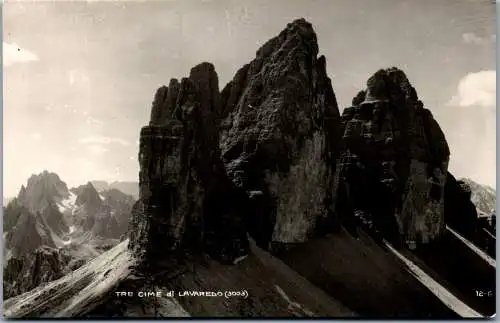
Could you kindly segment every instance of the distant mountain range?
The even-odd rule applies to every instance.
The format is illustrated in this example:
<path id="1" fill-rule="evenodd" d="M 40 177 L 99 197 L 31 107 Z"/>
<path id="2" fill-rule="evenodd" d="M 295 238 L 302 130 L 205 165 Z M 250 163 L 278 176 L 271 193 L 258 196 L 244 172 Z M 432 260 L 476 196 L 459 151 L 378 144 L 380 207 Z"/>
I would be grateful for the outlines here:
<path id="1" fill-rule="evenodd" d="M 496 190 L 486 185 L 480 184 L 470 179 L 466 178 L 462 178 L 461 180 L 470 186 L 471 192 L 471 200 L 475 205 L 477 210 L 480 217 L 484 216 L 488 216 L 495 212 L 496 208 Z"/>
<path id="2" fill-rule="evenodd" d="M 4 198 L 4 288 L 6 297 L 11 297 L 32 289 L 42 283 L 60 278 L 68 272 L 81 266 L 115 245 L 125 236 L 132 207 L 139 195 L 138 182 L 109 182 L 96 180 L 71 189 L 54 173 L 45 171 L 40 174 L 31 176 L 15 198 Z M 463 177 L 462 181 L 471 188 L 471 199 L 478 211 L 479 216 L 488 216 L 496 211 L 496 190 Z M 41 276 L 30 276 L 30 272 L 43 272 Z M 27 274 L 31 279 L 25 279 Z"/>
<path id="3" fill-rule="evenodd" d="M 98 191 L 91 182 L 78 187 L 69 189 L 57 174 L 45 171 L 40 174 L 31 176 L 28 180 L 26 186 L 22 186 L 17 197 L 11 199 L 4 209 L 4 297 L 11 297 L 34 288 L 40 284 L 60 277 L 68 272 L 77 268 L 117 244 L 126 235 L 131 209 L 137 199 L 115 188 L 105 187 Z M 41 275 L 32 275 L 38 271 Z"/>
<path id="4" fill-rule="evenodd" d="M 91 182 L 98 191 L 103 191 L 113 189 L 117 189 L 120 191 L 137 199 L 139 198 L 139 183 L 131 181 L 119 181 L 109 182 L 97 180 L 91 181 Z"/>
<path id="5" fill-rule="evenodd" d="M 90 181 L 95 188 L 99 192 L 106 191 L 112 189 L 116 189 L 124 193 L 133 197 L 137 200 L 139 197 L 139 183 L 131 181 L 118 181 L 110 182 L 99 180 Z M 15 198 L 13 197 L 3 197 L 3 206 L 5 206 Z"/>

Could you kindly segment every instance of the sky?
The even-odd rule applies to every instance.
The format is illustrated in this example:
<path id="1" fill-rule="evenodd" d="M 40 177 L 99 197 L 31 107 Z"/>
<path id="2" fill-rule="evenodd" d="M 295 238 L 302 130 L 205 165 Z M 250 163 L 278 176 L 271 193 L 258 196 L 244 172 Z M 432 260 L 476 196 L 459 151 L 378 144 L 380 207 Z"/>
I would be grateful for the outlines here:
<path id="1" fill-rule="evenodd" d="M 253 59 L 259 46 L 276 35 L 292 20 L 303 17 L 312 23 L 318 36 L 320 54 L 326 55 L 328 72 L 341 109 L 349 105 L 354 95 L 365 86 L 367 78 L 380 68 L 398 66 L 404 70 L 427 108 L 431 110 L 444 131 L 451 149 L 450 170 L 456 177 L 467 177 L 496 188 L 496 20 L 495 5 L 489 0 L 225 0 L 75 1 L 34 2 L 6 0 L 3 7 L 4 125 L 4 196 L 15 196 L 30 175 L 46 169 L 55 172 L 71 187 L 93 180 L 138 180 L 138 139 L 140 128 L 148 123 L 153 95 L 158 87 L 169 83 L 170 78 L 187 76 L 191 67 L 203 61 L 212 62 L 217 70 L 222 88 L 241 66 Z"/>

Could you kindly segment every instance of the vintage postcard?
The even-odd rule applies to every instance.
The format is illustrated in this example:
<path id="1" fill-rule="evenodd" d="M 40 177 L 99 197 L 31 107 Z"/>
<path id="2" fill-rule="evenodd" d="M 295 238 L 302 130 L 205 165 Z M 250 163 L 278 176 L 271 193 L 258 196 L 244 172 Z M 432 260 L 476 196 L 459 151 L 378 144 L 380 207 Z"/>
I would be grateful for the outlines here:
<path id="1" fill-rule="evenodd" d="M 3 312 L 5 318 L 71 318 L 75 319 L 138 318 L 199 318 L 448 319 L 493 317 L 496 311 L 496 3 L 489 0 L 261 0 L 25 1 L 6 0 L 3 4 Z"/>

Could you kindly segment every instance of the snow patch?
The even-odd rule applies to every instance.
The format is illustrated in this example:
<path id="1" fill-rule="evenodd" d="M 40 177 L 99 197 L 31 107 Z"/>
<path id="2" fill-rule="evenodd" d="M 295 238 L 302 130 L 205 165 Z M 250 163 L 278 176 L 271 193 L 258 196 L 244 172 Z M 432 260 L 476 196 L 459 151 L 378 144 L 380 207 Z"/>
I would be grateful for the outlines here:
<path id="1" fill-rule="evenodd" d="M 300 304 L 291 300 L 289 296 L 277 285 L 275 285 L 275 287 L 278 293 L 289 305 L 288 308 L 290 311 L 295 312 L 303 313 L 309 316 L 314 316 L 314 313 L 306 309 Z"/>
<path id="2" fill-rule="evenodd" d="M 389 250 L 406 265 L 412 275 L 415 277 L 447 306 L 461 316 L 468 318 L 475 317 L 482 318 L 482 315 L 471 308 L 451 293 L 445 288 L 426 273 L 409 259 L 400 253 L 395 249 L 386 241 L 383 242 Z"/>
<path id="3" fill-rule="evenodd" d="M 254 197 L 263 195 L 264 193 L 262 191 L 258 190 L 252 190 L 247 192 L 250 198 L 254 198 Z"/>
<path id="4" fill-rule="evenodd" d="M 466 239 L 449 227 L 447 226 L 446 228 L 459 239 L 467 246 L 473 251 L 487 262 L 493 267 L 496 268 L 496 261 L 484 252 L 478 248 L 472 243 Z"/>
<path id="5" fill-rule="evenodd" d="M 8 249 L 4 250 L 4 260 L 3 267 L 5 268 L 7 266 L 8 262 L 12 257 L 12 251 L 11 249 Z"/>
<path id="6" fill-rule="evenodd" d="M 45 226 L 39 221 L 37 221 L 35 226 L 37 232 L 42 239 L 42 241 L 46 242 L 54 235 L 52 231 L 47 227 L 49 226 Z"/>
<path id="7" fill-rule="evenodd" d="M 72 214 L 74 209 L 76 208 L 76 203 L 77 195 L 72 192 L 70 192 L 70 194 L 68 198 L 64 199 L 59 203 L 58 204 L 59 211 L 62 213 L 66 213 L 69 212 Z"/>
<path id="8" fill-rule="evenodd" d="M 234 265 L 240 262 L 249 256 L 247 255 L 249 254 L 238 257 L 237 258 L 233 260 L 233 263 Z"/>
<path id="9" fill-rule="evenodd" d="M 484 228 L 483 227 L 483 232 L 485 233 L 491 238 L 495 240 L 496 240 L 496 236 L 495 236 L 487 230 Z"/>

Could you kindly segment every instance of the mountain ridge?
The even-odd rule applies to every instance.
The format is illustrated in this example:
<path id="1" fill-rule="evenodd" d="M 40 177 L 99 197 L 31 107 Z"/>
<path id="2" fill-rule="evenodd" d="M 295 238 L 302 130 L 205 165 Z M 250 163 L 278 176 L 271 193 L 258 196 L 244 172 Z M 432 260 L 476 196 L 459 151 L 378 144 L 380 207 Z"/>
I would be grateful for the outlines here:
<path id="1" fill-rule="evenodd" d="M 43 283 L 57 279 L 77 268 L 92 258 L 117 244 L 127 230 L 130 211 L 135 199 L 115 189 L 98 193 L 90 182 L 80 187 L 68 189 L 66 184 L 54 173 L 46 171 L 33 175 L 28 179 L 26 186 L 23 185 L 17 197 L 4 207 L 4 275 L 4 296 L 9 297 L 28 291 Z"/>

